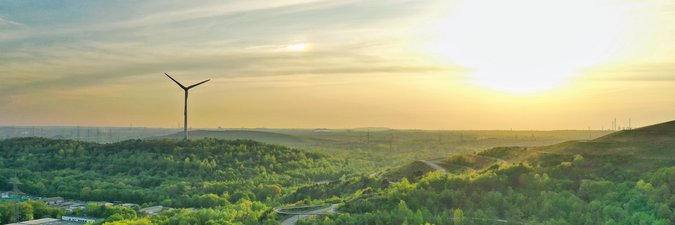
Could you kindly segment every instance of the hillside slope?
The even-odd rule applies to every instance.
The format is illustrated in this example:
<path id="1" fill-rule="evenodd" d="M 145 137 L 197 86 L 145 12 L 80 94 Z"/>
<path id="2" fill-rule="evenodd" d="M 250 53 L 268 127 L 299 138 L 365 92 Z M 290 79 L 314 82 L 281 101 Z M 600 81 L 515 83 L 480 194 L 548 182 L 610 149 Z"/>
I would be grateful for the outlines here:
<path id="1" fill-rule="evenodd" d="M 576 224 L 584 225 L 599 224 L 651 224 L 666 225 L 675 223 L 675 198 L 673 194 L 675 189 L 675 122 L 668 122 L 638 129 L 622 131 L 589 141 L 570 141 L 554 145 L 533 148 L 515 147 L 494 148 L 474 154 L 452 156 L 436 164 L 451 166 L 464 166 L 474 169 L 466 171 L 452 171 L 448 174 L 436 172 L 418 176 L 412 172 L 430 170 L 422 163 L 414 162 L 393 171 L 402 176 L 414 176 L 413 183 L 401 181 L 373 191 L 347 202 L 340 210 L 344 214 L 322 219 L 311 220 L 303 224 L 335 225 L 340 224 L 458 224 L 472 225 L 493 224 L 545 224 L 549 225 Z"/>
<path id="2" fill-rule="evenodd" d="M 20 189 L 27 193 L 39 196 L 61 196 L 74 199 L 104 201 L 120 201 L 137 203 L 160 204 L 176 207 L 208 207 L 237 201 L 242 198 L 265 200 L 268 197 L 278 197 L 284 189 L 325 180 L 333 180 L 345 174 L 347 168 L 346 161 L 318 153 L 312 153 L 277 145 L 272 145 L 246 140 L 233 141 L 213 139 L 204 139 L 192 141 L 158 140 L 133 140 L 110 144 L 98 144 L 85 142 L 39 138 L 20 138 L 0 141 L 0 190 L 11 190 L 9 180 L 15 177 L 21 181 Z"/>
<path id="3" fill-rule="evenodd" d="M 193 140 L 207 138 L 213 138 L 227 140 L 251 140 L 271 144 L 276 144 L 294 146 L 320 141 L 312 138 L 295 136 L 293 135 L 262 131 L 242 130 L 224 130 L 220 131 L 212 130 L 196 130 L 189 132 L 189 138 Z M 174 134 L 151 138 L 154 139 L 161 139 L 166 138 L 179 140 L 183 138 L 183 133 L 179 132 Z"/>
<path id="4" fill-rule="evenodd" d="M 560 144 L 536 148 L 538 151 L 573 154 L 600 155 L 630 155 L 643 158 L 652 158 L 675 159 L 675 125 L 675 121 L 673 121 L 631 130 L 625 130 L 614 133 L 589 141 L 575 141 L 565 142 Z"/>
<path id="5" fill-rule="evenodd" d="M 621 131 L 589 141 L 571 141 L 549 146 L 533 148 L 528 151 L 528 155 L 522 159 L 531 163 L 543 165 L 552 165 L 567 161 L 578 155 L 584 158 L 588 161 L 586 169 L 590 172 L 596 171 L 609 164 L 614 164 L 621 165 L 625 171 L 631 171 L 639 173 L 656 169 L 662 167 L 675 165 L 675 121 L 672 121 L 636 129 Z"/>
<path id="6" fill-rule="evenodd" d="M 439 165 L 444 166 L 450 173 L 461 173 L 467 171 L 452 169 L 458 167 L 469 167 L 477 171 L 497 165 L 507 165 L 517 163 L 526 163 L 543 166 L 551 166 L 570 161 L 580 157 L 585 159 L 584 169 L 589 173 L 596 172 L 609 165 L 622 165 L 624 170 L 635 174 L 660 168 L 675 165 L 675 121 L 672 121 L 630 130 L 625 130 L 606 135 L 590 141 L 569 141 L 552 145 L 537 147 L 496 147 L 472 154 L 451 155 L 447 159 L 440 161 Z M 420 177 L 420 172 L 413 173 L 408 170 L 418 163 L 414 162 L 410 164 L 393 170 L 398 174 L 404 174 L 411 180 L 416 180 L 415 177 Z M 414 167 L 418 171 L 423 171 L 421 164 Z"/>
<path id="7" fill-rule="evenodd" d="M 636 129 L 619 131 L 596 139 L 596 141 L 604 141 L 627 142 L 636 141 L 643 142 L 647 141 L 652 142 L 668 141 L 672 141 L 675 137 L 675 120 L 671 121 L 648 126 Z"/>

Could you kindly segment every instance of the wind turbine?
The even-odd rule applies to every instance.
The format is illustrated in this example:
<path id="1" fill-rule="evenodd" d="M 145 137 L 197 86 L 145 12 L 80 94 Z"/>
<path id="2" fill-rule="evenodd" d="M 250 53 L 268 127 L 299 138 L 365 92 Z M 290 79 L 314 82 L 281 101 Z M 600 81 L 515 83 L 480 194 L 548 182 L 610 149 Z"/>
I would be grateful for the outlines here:
<path id="1" fill-rule="evenodd" d="M 186 87 L 166 73 L 165 74 L 165 75 L 175 82 L 175 83 L 183 89 L 185 94 L 184 101 L 184 140 L 188 140 L 188 120 L 187 113 L 188 93 L 190 89 L 200 85 L 209 81 L 211 80 L 209 79 L 205 80 L 201 82 L 191 85 Z"/>

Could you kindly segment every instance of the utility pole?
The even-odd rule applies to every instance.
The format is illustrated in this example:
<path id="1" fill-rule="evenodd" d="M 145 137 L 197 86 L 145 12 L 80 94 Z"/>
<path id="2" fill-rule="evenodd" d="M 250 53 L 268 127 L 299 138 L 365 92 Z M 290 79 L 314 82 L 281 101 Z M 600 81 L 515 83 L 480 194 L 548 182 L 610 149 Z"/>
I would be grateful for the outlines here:
<path id="1" fill-rule="evenodd" d="M 389 147 L 390 153 L 393 149 L 393 146 L 394 136 L 392 133 L 390 137 L 390 142 Z"/>
<path id="2" fill-rule="evenodd" d="M 440 145 L 442 142 L 442 134 L 440 130 L 438 132 L 438 144 Z"/>
<path id="3" fill-rule="evenodd" d="M 13 189 L 12 189 L 15 194 L 19 194 L 21 192 L 18 187 L 18 185 L 24 184 L 16 177 L 12 177 L 14 178 L 10 178 L 9 183 L 12 184 Z"/>

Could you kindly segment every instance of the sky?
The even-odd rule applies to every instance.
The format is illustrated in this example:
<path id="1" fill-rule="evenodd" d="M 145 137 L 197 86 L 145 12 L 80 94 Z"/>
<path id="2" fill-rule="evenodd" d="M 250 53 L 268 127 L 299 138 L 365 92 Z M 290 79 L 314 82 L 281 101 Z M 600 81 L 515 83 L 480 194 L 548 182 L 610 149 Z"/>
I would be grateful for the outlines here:
<path id="1" fill-rule="evenodd" d="M 0 0 L 0 126 L 53 126 L 57 125 L 175 127 L 182 126 L 183 92 L 164 73 L 188 85 L 207 79 L 211 81 L 190 91 L 189 110 L 191 127 L 212 128 L 330 128 L 385 127 L 404 129 L 520 129 L 524 130 L 581 129 L 608 129 L 615 117 L 621 126 L 637 127 L 675 119 L 675 2 L 667 0 L 578 0 L 556 1 L 518 0 L 463 0 L 447 1 L 415 0 L 282 0 L 200 1 L 156 0 L 140 1 Z"/>

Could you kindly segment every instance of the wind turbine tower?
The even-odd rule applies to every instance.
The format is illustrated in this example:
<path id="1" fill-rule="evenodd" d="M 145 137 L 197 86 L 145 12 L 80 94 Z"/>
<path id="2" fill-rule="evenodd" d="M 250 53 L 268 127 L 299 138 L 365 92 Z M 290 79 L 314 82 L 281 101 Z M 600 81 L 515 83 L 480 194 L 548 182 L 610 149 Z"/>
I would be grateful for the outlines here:
<path id="1" fill-rule="evenodd" d="M 187 110 L 188 96 L 189 90 L 193 88 L 209 81 L 211 80 L 209 79 L 200 82 L 186 87 L 166 73 L 164 74 L 168 77 L 184 90 L 184 140 L 188 140 L 188 115 L 187 117 L 188 112 Z"/>

